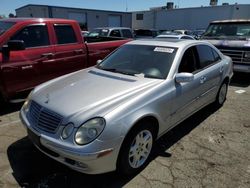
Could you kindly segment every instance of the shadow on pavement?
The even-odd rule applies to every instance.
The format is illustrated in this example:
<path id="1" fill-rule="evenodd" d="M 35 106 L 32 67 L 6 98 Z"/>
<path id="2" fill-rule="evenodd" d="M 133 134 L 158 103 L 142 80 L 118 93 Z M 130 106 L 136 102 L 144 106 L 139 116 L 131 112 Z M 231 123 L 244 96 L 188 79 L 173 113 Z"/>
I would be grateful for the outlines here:
<path id="1" fill-rule="evenodd" d="M 12 104 L 13 103 L 8 103 L 0 102 L 0 116 L 15 112 L 20 110 L 23 104 L 23 102 Z"/>
<path id="2" fill-rule="evenodd" d="M 10 164 L 13 170 L 13 175 L 21 187 L 38 187 L 42 188 L 53 187 L 51 188 L 58 187 L 62 188 L 71 187 L 121 187 L 130 181 L 133 177 L 128 178 L 122 176 L 115 172 L 99 175 L 87 175 L 73 171 L 61 164 L 49 158 L 36 149 L 26 136 L 25 137 L 9 146 L 7 151 Z M 158 156 L 171 157 L 171 154 L 165 151 L 168 149 L 186 135 L 190 132 L 202 122 L 209 116 L 217 110 L 211 105 L 198 112 L 174 128 L 158 140 L 153 151 L 152 160 Z"/>
<path id="3" fill-rule="evenodd" d="M 234 72 L 234 75 L 232 79 L 230 84 L 231 86 L 244 87 L 248 87 L 250 84 L 250 73 L 242 73 Z"/>

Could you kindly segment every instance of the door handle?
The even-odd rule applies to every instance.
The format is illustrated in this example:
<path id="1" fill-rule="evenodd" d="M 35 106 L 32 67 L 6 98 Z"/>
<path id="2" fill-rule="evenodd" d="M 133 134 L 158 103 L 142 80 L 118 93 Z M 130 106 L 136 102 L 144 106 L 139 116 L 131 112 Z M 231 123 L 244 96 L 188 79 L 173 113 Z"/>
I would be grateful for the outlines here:
<path id="1" fill-rule="evenodd" d="M 224 70 L 224 66 L 221 66 L 220 68 L 220 72 L 221 74 Z"/>
<path id="2" fill-rule="evenodd" d="M 200 83 L 202 84 L 206 81 L 206 77 L 204 76 L 203 75 L 200 79 Z"/>
<path id="3" fill-rule="evenodd" d="M 79 50 L 74 50 L 74 52 L 78 54 L 83 52 L 83 49 L 77 49 Z"/>
<path id="4" fill-rule="evenodd" d="M 23 69 L 21 70 L 31 69 L 34 67 L 31 65 L 26 65 L 28 66 L 24 66 L 20 67 Z"/>
<path id="5" fill-rule="evenodd" d="M 55 55 L 52 53 L 45 53 L 40 56 L 44 57 L 51 58 Z"/>

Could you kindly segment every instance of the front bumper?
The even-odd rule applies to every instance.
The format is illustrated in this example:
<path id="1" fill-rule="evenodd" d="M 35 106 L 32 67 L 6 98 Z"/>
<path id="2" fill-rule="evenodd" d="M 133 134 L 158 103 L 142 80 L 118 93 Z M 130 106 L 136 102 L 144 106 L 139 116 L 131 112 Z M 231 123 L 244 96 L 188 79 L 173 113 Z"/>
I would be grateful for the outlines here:
<path id="1" fill-rule="evenodd" d="M 88 174 L 97 174 L 104 173 L 116 170 L 116 163 L 119 152 L 120 146 L 122 142 L 123 138 L 121 137 L 104 144 L 104 142 L 97 140 L 91 143 L 86 146 L 69 147 L 65 145 L 59 141 L 46 135 L 42 134 L 36 130 L 31 126 L 24 113 L 22 109 L 20 112 L 20 118 L 23 124 L 27 130 L 29 138 L 38 149 L 45 154 L 51 158 L 77 171 L 82 172 Z M 98 150 L 93 152 L 93 148 L 91 152 L 88 151 L 90 147 L 98 148 Z M 103 144 L 104 148 L 100 148 Z"/>

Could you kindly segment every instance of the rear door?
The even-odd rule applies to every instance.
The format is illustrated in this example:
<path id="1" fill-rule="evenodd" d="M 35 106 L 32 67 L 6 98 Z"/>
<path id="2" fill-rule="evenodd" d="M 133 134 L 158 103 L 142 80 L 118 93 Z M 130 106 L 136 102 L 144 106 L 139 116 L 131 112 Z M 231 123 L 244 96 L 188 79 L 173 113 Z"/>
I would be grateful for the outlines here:
<path id="1" fill-rule="evenodd" d="M 2 74 L 4 84 L 7 90 L 8 95 L 13 94 L 17 92 L 26 90 L 30 89 L 44 81 L 41 76 L 41 71 L 43 62 L 49 60 L 47 59 L 51 57 L 46 56 L 46 54 L 54 53 L 54 49 L 51 44 L 49 36 L 48 27 L 45 23 L 41 23 L 37 24 L 33 24 L 25 26 L 15 33 L 9 40 L 23 40 L 25 44 L 26 48 L 25 50 L 17 51 L 11 51 L 9 57 L 3 61 L 2 68 Z"/>
<path id="2" fill-rule="evenodd" d="M 75 28 L 73 25 L 69 24 L 55 24 L 53 25 L 55 36 L 56 41 L 55 48 L 54 61 L 48 63 L 47 69 L 46 71 L 52 73 L 50 74 L 55 76 L 54 73 L 56 73 L 56 76 L 64 75 L 65 74 L 76 71 L 81 69 L 86 68 L 87 58 L 87 51 L 85 47 L 85 44 L 81 42 L 83 41 L 78 39 L 76 33 L 79 32 L 79 28 Z"/>

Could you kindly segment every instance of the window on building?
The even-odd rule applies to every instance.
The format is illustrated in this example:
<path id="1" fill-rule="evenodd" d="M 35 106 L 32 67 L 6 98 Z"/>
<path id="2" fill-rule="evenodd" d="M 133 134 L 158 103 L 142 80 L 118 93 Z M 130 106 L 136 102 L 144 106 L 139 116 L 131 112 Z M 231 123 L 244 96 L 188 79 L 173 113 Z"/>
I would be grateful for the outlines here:
<path id="1" fill-rule="evenodd" d="M 46 25 L 31 25 L 33 26 L 28 26 L 24 28 L 20 31 L 16 33 L 12 38 L 11 36 L 11 40 L 23 40 L 26 48 L 43 46 L 47 46 L 50 44 L 49 39 L 47 27 Z"/>
<path id="2" fill-rule="evenodd" d="M 143 20 L 143 16 L 145 15 L 141 14 L 136 14 L 136 20 Z"/>
<path id="3" fill-rule="evenodd" d="M 122 29 L 122 33 L 124 38 L 133 38 L 133 36 L 131 30 L 127 29 Z"/>
<path id="4" fill-rule="evenodd" d="M 56 33 L 57 39 L 57 43 L 60 44 L 77 43 L 77 39 L 75 35 L 75 33 L 71 25 L 64 25 L 56 24 L 55 26 L 54 24 L 54 28 Z"/>
<path id="5" fill-rule="evenodd" d="M 120 30 L 112 30 L 110 34 L 110 37 L 121 37 L 121 35 Z"/>

